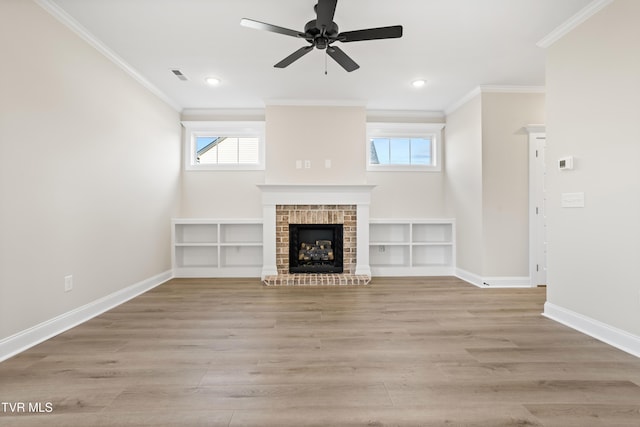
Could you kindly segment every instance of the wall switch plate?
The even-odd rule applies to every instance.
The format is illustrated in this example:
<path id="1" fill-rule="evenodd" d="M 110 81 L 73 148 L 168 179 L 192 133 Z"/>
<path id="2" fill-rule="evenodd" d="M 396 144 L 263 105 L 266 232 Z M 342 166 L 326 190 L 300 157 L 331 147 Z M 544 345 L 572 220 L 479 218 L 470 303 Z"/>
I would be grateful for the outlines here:
<path id="1" fill-rule="evenodd" d="M 297 169 L 301 169 L 302 167 L 302 160 L 296 160 L 295 164 L 296 168 Z"/>
<path id="2" fill-rule="evenodd" d="M 325 159 L 325 168 L 329 169 L 333 166 L 332 165 L 331 159 Z"/>
<path id="3" fill-rule="evenodd" d="M 73 288 L 73 276 L 71 275 L 69 275 L 64 277 L 64 291 L 66 292 L 70 292 Z"/>
<path id="4" fill-rule="evenodd" d="M 562 193 L 561 206 L 565 208 L 583 208 L 585 205 L 584 192 L 577 192 L 575 193 Z"/>

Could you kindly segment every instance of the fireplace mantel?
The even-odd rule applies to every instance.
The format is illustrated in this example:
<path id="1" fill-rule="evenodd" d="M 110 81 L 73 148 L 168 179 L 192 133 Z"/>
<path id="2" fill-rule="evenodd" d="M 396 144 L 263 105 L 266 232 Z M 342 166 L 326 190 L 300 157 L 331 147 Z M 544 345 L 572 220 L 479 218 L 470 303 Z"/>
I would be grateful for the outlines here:
<path id="1" fill-rule="evenodd" d="M 290 204 L 358 204 L 360 203 L 370 205 L 370 193 L 376 185 L 309 185 L 299 184 L 289 185 L 267 184 L 261 184 L 257 186 L 262 192 L 263 205 Z"/>
<path id="2" fill-rule="evenodd" d="M 371 276 L 369 261 L 369 216 L 371 192 L 376 185 L 298 185 L 258 184 L 259 188 L 262 192 L 263 216 L 263 258 L 262 279 L 268 276 L 274 276 L 278 274 L 276 262 L 276 205 L 355 205 L 357 212 L 357 245 L 355 274 Z"/>

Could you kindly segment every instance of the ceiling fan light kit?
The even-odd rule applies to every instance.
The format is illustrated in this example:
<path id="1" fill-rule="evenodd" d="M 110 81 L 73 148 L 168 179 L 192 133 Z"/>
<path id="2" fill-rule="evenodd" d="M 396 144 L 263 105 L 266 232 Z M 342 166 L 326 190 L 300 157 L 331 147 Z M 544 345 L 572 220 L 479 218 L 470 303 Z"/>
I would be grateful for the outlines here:
<path id="1" fill-rule="evenodd" d="M 301 48 L 274 65 L 277 68 L 285 68 L 314 49 L 326 50 L 326 53 L 348 72 L 358 69 L 359 65 L 341 49 L 333 44 L 338 41 L 344 43 L 371 40 L 397 38 L 402 37 L 403 29 L 400 25 L 359 30 L 340 33 L 338 25 L 333 20 L 338 0 L 319 0 L 314 8 L 316 15 L 316 19 L 309 21 L 304 28 L 304 32 L 289 29 L 245 18 L 241 20 L 241 25 L 250 28 L 272 32 L 298 38 L 304 39 L 310 44 Z"/>

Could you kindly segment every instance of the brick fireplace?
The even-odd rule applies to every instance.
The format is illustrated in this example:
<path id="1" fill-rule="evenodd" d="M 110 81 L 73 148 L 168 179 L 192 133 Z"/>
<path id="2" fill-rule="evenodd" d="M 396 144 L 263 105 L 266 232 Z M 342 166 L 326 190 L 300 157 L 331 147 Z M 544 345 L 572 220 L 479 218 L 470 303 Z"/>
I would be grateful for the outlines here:
<path id="1" fill-rule="evenodd" d="M 262 281 L 268 285 L 322 285 L 367 284 L 371 276 L 369 264 L 369 216 L 370 194 L 373 186 L 365 185 L 353 186 L 331 185 L 259 185 L 263 195 L 263 264 Z M 339 274 L 291 274 L 289 270 L 289 224 L 343 224 L 343 272 Z"/>
<path id="2" fill-rule="evenodd" d="M 339 224 L 343 225 L 342 242 L 341 242 L 343 257 L 343 274 L 355 274 L 357 243 L 357 205 L 276 205 L 276 265 L 278 269 L 278 274 L 290 274 L 290 224 L 297 224 L 319 225 Z"/>

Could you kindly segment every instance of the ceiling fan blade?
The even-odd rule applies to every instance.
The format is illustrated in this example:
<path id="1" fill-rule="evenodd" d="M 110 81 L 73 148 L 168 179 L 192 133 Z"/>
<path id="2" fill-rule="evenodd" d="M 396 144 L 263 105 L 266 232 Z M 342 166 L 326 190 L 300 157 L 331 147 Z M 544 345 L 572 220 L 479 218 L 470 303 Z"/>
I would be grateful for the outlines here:
<path id="1" fill-rule="evenodd" d="M 398 38 L 402 37 L 403 32 L 403 28 L 400 24 L 395 26 L 383 27 L 351 31 L 340 33 L 338 36 L 338 40 L 345 43 L 350 42 L 381 39 Z"/>
<path id="2" fill-rule="evenodd" d="M 279 68 L 285 68 L 308 53 L 313 50 L 313 46 L 305 46 L 287 57 L 278 63 L 273 66 Z"/>
<path id="3" fill-rule="evenodd" d="M 305 38 L 305 34 L 298 31 L 293 30 L 257 21 L 251 19 L 243 18 L 240 22 L 241 25 L 245 27 L 260 30 L 272 32 L 290 36 L 298 38 Z"/>
<path id="4" fill-rule="evenodd" d="M 359 68 L 359 65 L 354 61 L 343 51 L 339 48 L 334 46 L 329 46 L 327 49 L 327 54 L 330 56 L 340 65 L 348 72 L 351 72 Z"/>
<path id="5" fill-rule="evenodd" d="M 337 0 L 319 0 L 316 9 L 317 19 L 316 24 L 317 28 L 321 30 L 323 27 L 328 28 L 333 21 L 337 4 Z"/>

